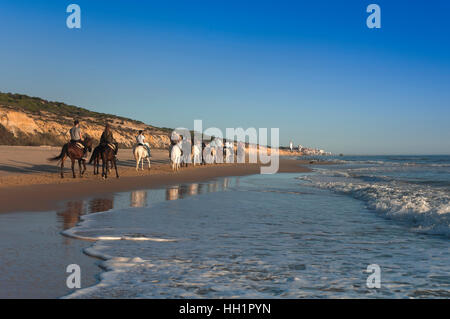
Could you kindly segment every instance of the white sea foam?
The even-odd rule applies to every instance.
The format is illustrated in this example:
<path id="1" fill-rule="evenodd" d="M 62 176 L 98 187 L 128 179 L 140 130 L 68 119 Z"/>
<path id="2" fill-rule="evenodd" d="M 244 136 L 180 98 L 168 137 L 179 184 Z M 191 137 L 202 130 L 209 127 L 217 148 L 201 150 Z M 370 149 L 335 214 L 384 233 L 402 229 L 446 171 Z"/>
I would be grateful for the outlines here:
<path id="1" fill-rule="evenodd" d="M 368 208 L 379 212 L 390 218 L 410 222 L 417 231 L 450 236 L 450 195 L 447 187 L 432 187 L 424 183 L 415 183 L 380 174 L 392 171 L 396 171 L 400 169 L 390 166 L 382 169 L 375 167 L 340 169 L 335 170 L 320 169 L 316 175 L 307 175 L 298 178 L 310 182 L 316 187 L 332 190 L 336 192 L 349 195 L 366 203 Z"/>
<path id="2" fill-rule="evenodd" d="M 116 241 L 120 240 L 137 241 L 169 242 L 175 241 L 175 239 L 160 238 L 154 237 L 150 237 L 144 234 L 140 233 L 127 233 L 115 235 L 89 235 L 87 234 L 104 230 L 96 228 L 95 230 L 91 229 L 93 219 L 97 218 L 103 214 L 108 214 L 108 216 L 119 211 L 109 210 L 110 211 L 100 212 L 95 214 L 85 215 L 80 217 L 80 221 L 77 226 L 66 230 L 61 233 L 64 235 L 73 238 L 90 241 Z M 118 231 L 118 229 L 114 229 L 114 231 Z M 105 231 L 109 231 L 106 228 Z"/>

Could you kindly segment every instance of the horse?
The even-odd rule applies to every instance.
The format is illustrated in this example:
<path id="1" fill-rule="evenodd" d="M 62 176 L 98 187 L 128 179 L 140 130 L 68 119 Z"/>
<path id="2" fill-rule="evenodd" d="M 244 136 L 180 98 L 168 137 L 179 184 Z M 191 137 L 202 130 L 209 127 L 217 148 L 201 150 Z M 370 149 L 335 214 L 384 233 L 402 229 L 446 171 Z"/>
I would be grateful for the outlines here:
<path id="1" fill-rule="evenodd" d="M 136 161 L 136 171 L 138 171 L 139 163 L 140 161 L 141 163 L 141 169 L 144 170 L 144 159 L 147 159 L 148 163 L 148 169 L 152 168 L 151 167 L 150 158 L 149 160 L 150 153 L 149 155 L 147 149 L 145 146 L 141 145 L 136 145 L 138 146 L 133 147 L 133 151 L 134 157 Z"/>
<path id="2" fill-rule="evenodd" d="M 240 144 L 239 142 L 236 153 L 237 157 L 237 163 L 245 163 L 245 144 L 244 144 L 241 142 Z"/>
<path id="3" fill-rule="evenodd" d="M 212 164 L 215 162 L 216 156 L 216 149 L 215 147 L 210 145 L 211 144 L 206 144 L 204 151 L 205 159 L 205 163 L 208 164 Z"/>
<path id="4" fill-rule="evenodd" d="M 191 143 L 187 140 L 182 140 L 180 145 L 182 150 L 181 163 L 181 165 L 187 167 L 191 161 Z"/>
<path id="5" fill-rule="evenodd" d="M 197 164 L 201 164 L 201 151 L 202 153 L 201 145 L 199 144 L 195 144 L 193 147 L 193 152 L 192 150 L 193 156 L 193 161 L 194 167 Z"/>
<path id="6" fill-rule="evenodd" d="M 228 145 L 225 149 L 225 162 L 228 163 L 233 163 L 234 161 L 234 152 L 233 148 Z"/>
<path id="7" fill-rule="evenodd" d="M 177 171 L 179 170 L 181 161 L 182 154 L 182 150 L 180 144 L 181 143 L 178 143 L 171 148 L 170 155 L 172 166 L 172 170 Z"/>
<path id="8" fill-rule="evenodd" d="M 99 173 L 99 164 L 101 159 L 101 155 L 100 153 L 102 146 L 100 145 L 98 145 L 94 150 L 88 163 L 88 164 L 92 164 L 93 161 L 94 169 L 94 175 L 98 175 Z M 108 165 L 107 166 L 108 172 L 110 172 L 110 169 Z"/>
<path id="9" fill-rule="evenodd" d="M 71 165 L 73 176 L 73 178 L 76 178 L 75 169 L 74 171 L 75 160 L 78 160 L 79 167 L 80 173 L 81 178 L 86 170 L 86 166 L 85 159 L 83 159 L 85 149 L 90 153 L 92 150 L 93 139 L 86 135 L 85 139 L 80 142 L 74 142 L 76 143 L 70 142 L 63 145 L 60 155 L 47 159 L 50 161 L 61 161 L 61 178 L 64 178 L 64 162 L 67 157 L 71 158 L 72 165 Z M 83 171 L 81 163 L 83 165 Z"/>
<path id="10" fill-rule="evenodd" d="M 117 146 L 113 144 L 101 144 L 99 149 L 101 160 L 102 158 L 102 178 L 106 179 L 107 178 L 108 168 L 108 162 L 112 163 L 115 169 L 116 173 L 116 178 L 120 178 L 119 177 L 117 166 L 116 154 L 115 149 Z"/>

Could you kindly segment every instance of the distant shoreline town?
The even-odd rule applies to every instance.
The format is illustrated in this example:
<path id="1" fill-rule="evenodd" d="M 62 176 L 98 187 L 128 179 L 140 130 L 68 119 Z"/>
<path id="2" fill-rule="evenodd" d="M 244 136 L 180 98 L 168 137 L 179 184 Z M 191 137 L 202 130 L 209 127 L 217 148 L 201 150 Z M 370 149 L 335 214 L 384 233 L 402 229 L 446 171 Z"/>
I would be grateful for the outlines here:
<path id="1" fill-rule="evenodd" d="M 309 147 L 306 147 L 302 145 L 299 145 L 295 147 L 293 145 L 291 146 L 287 146 L 281 147 L 279 148 L 283 150 L 292 151 L 291 152 L 301 156 L 329 156 L 333 155 L 332 152 L 329 152 L 322 149 Z"/>

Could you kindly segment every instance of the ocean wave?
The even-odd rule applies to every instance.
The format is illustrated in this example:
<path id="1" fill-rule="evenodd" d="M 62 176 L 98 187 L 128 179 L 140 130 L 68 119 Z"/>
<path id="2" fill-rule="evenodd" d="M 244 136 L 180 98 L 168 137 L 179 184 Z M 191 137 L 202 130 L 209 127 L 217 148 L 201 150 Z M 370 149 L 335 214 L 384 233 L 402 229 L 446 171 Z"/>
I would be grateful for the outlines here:
<path id="1" fill-rule="evenodd" d="M 381 213 L 388 218 L 408 222 L 412 224 L 414 230 L 434 234 L 439 234 L 450 236 L 450 198 L 449 193 L 445 190 L 411 184 L 406 184 L 394 181 L 387 183 L 368 182 L 361 179 L 357 180 L 341 179 L 321 179 L 311 175 L 298 178 L 311 182 L 315 186 L 324 189 L 329 189 L 338 193 L 349 195 L 366 203 L 368 208 Z"/>
<path id="2" fill-rule="evenodd" d="M 329 159 L 328 161 L 335 164 L 362 165 L 374 165 L 386 167 L 384 166 L 402 167 L 400 166 L 407 167 L 440 167 L 445 168 L 450 167 L 450 163 L 446 160 L 433 162 L 413 162 L 404 160 L 402 161 L 396 160 L 398 161 L 393 161 L 393 159 L 387 160 L 359 160 Z"/>

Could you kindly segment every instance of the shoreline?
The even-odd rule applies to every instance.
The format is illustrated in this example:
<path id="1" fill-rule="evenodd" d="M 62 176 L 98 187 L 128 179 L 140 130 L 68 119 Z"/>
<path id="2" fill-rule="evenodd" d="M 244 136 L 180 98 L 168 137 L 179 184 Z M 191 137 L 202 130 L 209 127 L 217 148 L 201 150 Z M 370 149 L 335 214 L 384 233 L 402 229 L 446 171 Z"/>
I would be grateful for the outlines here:
<path id="1" fill-rule="evenodd" d="M 145 170 L 137 173 L 134 168 L 126 167 L 119 167 L 119 175 L 125 175 L 117 179 L 114 174 L 104 180 L 97 176 L 89 176 L 82 179 L 74 179 L 67 174 L 66 179 L 62 179 L 54 172 L 51 181 L 44 184 L 37 184 L 0 187 L 0 213 L 32 211 L 45 211 L 57 209 L 59 204 L 64 201 L 109 194 L 117 192 L 123 192 L 136 190 L 162 188 L 166 186 L 181 183 L 189 183 L 207 181 L 215 178 L 251 175 L 260 173 L 261 164 L 217 164 L 183 168 L 177 172 L 172 172 L 167 164 L 152 165 L 152 170 Z M 312 169 L 302 166 L 310 162 L 297 160 L 280 158 L 280 165 L 278 173 L 310 172 Z M 32 179 L 40 174 L 21 174 L 21 178 Z M 13 174 L 5 178 L 15 178 Z"/>

